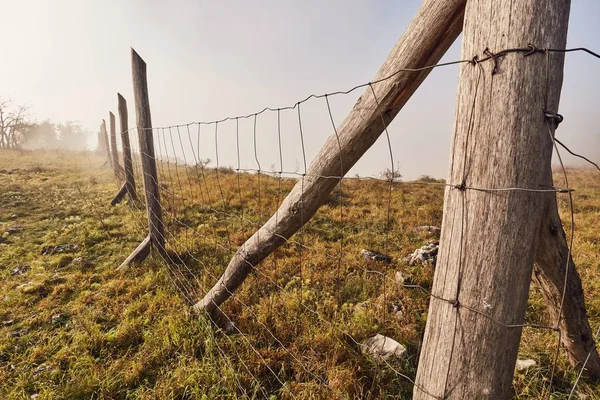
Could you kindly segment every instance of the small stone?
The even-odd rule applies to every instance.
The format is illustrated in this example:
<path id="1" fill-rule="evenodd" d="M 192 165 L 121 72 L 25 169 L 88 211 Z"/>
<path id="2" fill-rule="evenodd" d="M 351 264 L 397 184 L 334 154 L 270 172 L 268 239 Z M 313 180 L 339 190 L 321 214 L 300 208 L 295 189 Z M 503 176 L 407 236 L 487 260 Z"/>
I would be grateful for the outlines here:
<path id="1" fill-rule="evenodd" d="M 394 313 L 393 314 L 393 318 L 399 322 L 400 322 L 404 320 L 404 315 L 402 311 L 400 310 Z"/>
<path id="2" fill-rule="evenodd" d="M 382 361 L 386 361 L 392 358 L 396 358 L 402 360 L 406 358 L 407 354 L 407 349 L 395 340 L 380 334 L 378 334 L 365 340 L 362 345 L 364 351 L 372 355 L 376 359 Z"/>
<path id="3" fill-rule="evenodd" d="M 21 328 L 7 333 L 6 337 L 15 337 L 15 338 L 23 336 L 27 334 L 28 333 L 28 329 L 26 328 Z"/>
<path id="4" fill-rule="evenodd" d="M 520 372 L 526 370 L 531 367 L 535 366 L 537 364 L 535 360 L 529 359 L 522 360 L 518 359 L 516 363 L 516 370 Z"/>
<path id="5" fill-rule="evenodd" d="M 44 246 L 41 253 L 43 255 L 53 255 L 59 253 L 66 253 L 75 252 L 79 250 L 79 245 L 77 244 L 62 244 L 64 245 L 48 246 Z"/>
<path id="6" fill-rule="evenodd" d="M 34 287 L 34 286 L 33 282 L 26 282 L 28 283 L 24 283 L 17 286 L 16 287 L 15 289 L 23 292 L 26 293 L 30 292 Z"/>
<path id="7" fill-rule="evenodd" d="M 13 276 L 17 275 L 21 275 L 27 272 L 31 269 L 29 265 L 21 265 L 16 267 L 11 270 L 11 275 Z"/>
<path id="8" fill-rule="evenodd" d="M 17 214 L 13 214 L 12 216 L 11 214 L 11 219 L 17 219 L 18 217 L 18 215 Z"/>
<path id="9" fill-rule="evenodd" d="M 398 285 L 403 286 L 407 280 L 407 278 L 402 272 L 398 271 L 395 274 L 395 281 Z"/>
<path id="10" fill-rule="evenodd" d="M 67 318 L 64 314 L 56 314 L 52 316 L 51 320 L 53 324 L 61 324 L 65 322 L 66 322 Z"/>
<path id="11" fill-rule="evenodd" d="M 225 334 L 228 336 L 235 334 L 238 330 L 236 325 L 234 321 L 228 321 L 225 323 L 224 330 Z"/>
<path id="12" fill-rule="evenodd" d="M 408 264 L 412 266 L 420 264 L 424 265 L 431 264 L 435 266 L 437 260 L 437 256 L 439 249 L 439 241 L 429 241 L 427 244 L 416 250 L 411 254 L 406 257 Z"/>
<path id="13" fill-rule="evenodd" d="M 33 374 L 36 375 L 49 369 L 49 367 L 45 364 L 41 364 L 33 370 Z"/>
<path id="14" fill-rule="evenodd" d="M 387 263 L 391 263 L 392 259 L 390 256 L 380 253 L 376 251 L 366 249 L 362 249 L 361 252 L 362 257 L 368 260 Z"/>
<path id="15" fill-rule="evenodd" d="M 13 226 L 8 228 L 7 228 L 6 232 L 10 234 L 12 234 L 20 232 L 23 230 L 23 227 L 19 226 Z"/>
<path id="16" fill-rule="evenodd" d="M 2 325 L 5 326 L 9 326 L 13 324 L 14 322 L 14 320 L 4 320 L 3 322 L 2 320 Z"/>
<path id="17" fill-rule="evenodd" d="M 39 394 L 35 393 L 37 394 L 34 394 L 30 395 L 30 399 L 37 399 L 39 396 Z"/>

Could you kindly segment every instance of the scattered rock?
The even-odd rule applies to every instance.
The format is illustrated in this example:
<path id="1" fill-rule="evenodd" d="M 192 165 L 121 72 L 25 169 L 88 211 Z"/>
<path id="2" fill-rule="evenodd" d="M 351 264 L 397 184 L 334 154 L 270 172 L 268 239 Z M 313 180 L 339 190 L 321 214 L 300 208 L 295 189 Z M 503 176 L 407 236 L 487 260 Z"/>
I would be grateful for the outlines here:
<path id="1" fill-rule="evenodd" d="M 225 334 L 228 336 L 235 334 L 238 330 L 236 325 L 234 321 L 229 321 L 229 322 L 225 324 L 224 329 Z"/>
<path id="2" fill-rule="evenodd" d="M 401 321 L 404 319 L 404 315 L 401 306 L 397 304 L 392 303 L 389 308 L 393 318 L 397 320 L 397 321 Z"/>
<path id="3" fill-rule="evenodd" d="M 526 370 L 531 367 L 535 366 L 537 364 L 535 360 L 529 359 L 522 360 L 518 359 L 516 363 L 516 370 L 520 372 Z"/>
<path id="4" fill-rule="evenodd" d="M 412 284 L 411 277 L 404 274 L 400 271 L 396 271 L 395 275 L 394 276 L 395 281 L 399 286 L 403 286 L 407 284 Z"/>
<path id="5" fill-rule="evenodd" d="M 416 250 L 406 258 L 406 260 L 410 266 L 421 264 L 431 264 L 435 266 L 437 258 L 439 247 L 439 241 L 429 241 L 427 244 Z"/>
<path id="6" fill-rule="evenodd" d="M 17 275 L 21 275 L 27 272 L 31 269 L 29 265 L 21 265 L 16 267 L 11 270 L 11 275 L 13 276 Z"/>
<path id="7" fill-rule="evenodd" d="M 33 375 L 37 375 L 51 368 L 45 364 L 42 364 L 38 366 L 33 370 Z"/>
<path id="8" fill-rule="evenodd" d="M 26 282 L 28 283 L 24 283 L 17 286 L 16 287 L 15 289 L 23 292 L 26 293 L 30 292 L 34 286 L 33 282 Z"/>
<path id="9" fill-rule="evenodd" d="M 79 245 L 77 244 L 62 244 L 64 245 L 48 246 L 43 247 L 41 255 L 52 255 L 60 253 L 66 253 L 75 252 L 79 250 Z"/>
<path id="10" fill-rule="evenodd" d="M 17 214 L 13 214 L 12 216 L 11 214 L 11 219 L 17 219 L 18 217 L 18 215 Z"/>
<path id="11" fill-rule="evenodd" d="M 407 352 L 406 348 L 396 341 L 380 334 L 378 334 L 365 340 L 362 345 L 364 351 L 372 355 L 376 359 L 382 361 L 386 361 L 392 358 L 396 358 L 402 360 L 407 356 Z"/>
<path id="12" fill-rule="evenodd" d="M 7 228 L 6 232 L 10 234 L 18 233 L 19 232 L 23 231 L 23 227 L 19 226 L 12 226 L 8 228 Z"/>
<path id="13" fill-rule="evenodd" d="M 14 322 L 14 320 L 4 320 L 3 322 L 2 320 L 2 325 L 5 326 L 9 326 L 13 324 Z"/>
<path id="14" fill-rule="evenodd" d="M 441 232 L 441 228 L 436 226 L 425 225 L 423 226 L 419 226 L 414 228 L 413 231 L 417 233 L 429 233 L 433 235 L 439 236 Z"/>
<path id="15" fill-rule="evenodd" d="M 371 250 L 366 249 L 362 249 L 361 252 L 362 257 L 368 260 L 387 263 L 391 263 L 392 259 L 390 256 Z"/>
<path id="16" fill-rule="evenodd" d="M 68 318 L 66 315 L 62 314 L 56 314 L 52 316 L 51 320 L 53 324 L 57 325 L 65 323 L 68 319 Z"/>
<path id="17" fill-rule="evenodd" d="M 8 332 L 6 336 L 9 337 L 13 337 L 15 338 L 23 336 L 27 334 L 28 333 L 28 329 L 26 328 L 22 328 L 20 329 L 14 330 L 10 332 Z"/>

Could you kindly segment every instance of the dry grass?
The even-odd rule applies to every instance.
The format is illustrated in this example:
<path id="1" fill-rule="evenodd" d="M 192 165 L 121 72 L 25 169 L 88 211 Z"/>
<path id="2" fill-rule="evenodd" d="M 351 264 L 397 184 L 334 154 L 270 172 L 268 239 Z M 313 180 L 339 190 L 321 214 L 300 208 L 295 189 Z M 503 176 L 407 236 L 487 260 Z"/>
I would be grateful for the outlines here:
<path id="1" fill-rule="evenodd" d="M 100 157 L 84 153 L 0 152 L 0 252 L 1 293 L 0 321 L 13 321 L 0 326 L 0 398 L 91 398 L 264 398 L 409 398 L 413 387 L 398 372 L 414 377 L 428 306 L 428 293 L 399 286 L 393 280 L 398 270 L 414 283 L 429 289 L 433 273 L 432 266 L 408 266 L 403 258 L 431 238 L 413 231 L 417 225 L 440 225 L 444 186 L 396 182 L 391 191 L 387 182 L 346 180 L 306 227 L 259 267 L 224 308 L 242 334 L 225 335 L 206 320 L 189 314 L 187 296 L 197 300 L 217 279 L 235 249 L 272 213 L 295 181 L 223 170 L 197 170 L 161 164 L 159 169 L 170 254 L 174 262 L 169 265 L 155 257 L 122 273 L 114 270 L 143 237 L 145 218 L 141 204 L 108 205 L 118 186 Z M 577 227 L 574 254 L 584 285 L 592 328 L 600 325 L 599 263 L 600 181 L 594 171 L 574 170 L 568 172 L 574 192 Z M 520 356 L 536 359 L 538 365 L 514 376 L 515 398 L 538 399 L 549 378 L 556 336 L 540 329 L 523 332 Z M 406 345 L 410 356 L 406 362 L 379 363 L 361 352 L 357 343 L 376 333 L 387 335 Z M 576 374 L 561 354 L 553 399 L 565 399 Z M 526 320 L 549 324 L 540 294 L 533 286 Z M 394 258 L 390 265 L 366 261 L 359 256 L 362 247 L 385 252 Z M 43 247 L 77 243 L 77 251 L 42 256 Z M 596 399 L 599 387 L 583 380 L 577 393 Z M 26 264 L 31 268 L 21 274 L 11 274 L 12 269 Z M 561 197 L 559 203 L 564 217 L 568 206 Z M 8 235 L 6 231 L 13 226 L 24 228 Z M 393 312 L 392 305 L 400 307 L 401 313 Z"/>

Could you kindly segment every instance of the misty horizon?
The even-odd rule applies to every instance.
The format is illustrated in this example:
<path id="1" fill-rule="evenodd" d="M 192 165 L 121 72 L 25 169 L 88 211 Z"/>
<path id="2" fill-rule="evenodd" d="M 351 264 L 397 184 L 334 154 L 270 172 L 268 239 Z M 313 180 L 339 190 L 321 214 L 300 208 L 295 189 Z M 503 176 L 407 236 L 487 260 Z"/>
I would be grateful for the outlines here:
<path id="1" fill-rule="evenodd" d="M 30 104 L 33 119 L 59 121 L 79 120 L 84 130 L 92 133 L 86 147 L 94 148 L 99 124 L 112 110 L 116 115 L 117 91 L 129 101 L 129 127 L 135 127 L 129 53 L 132 46 L 148 64 L 149 94 L 154 127 L 162 127 L 253 114 L 266 107 L 277 108 L 292 106 L 310 95 L 344 91 L 371 80 L 408 24 L 421 2 L 378 2 L 367 4 L 359 2 L 308 3 L 297 5 L 281 3 L 268 8 L 252 7 L 246 4 L 222 5 L 182 1 L 173 6 L 139 1 L 125 3 L 110 1 L 100 4 L 67 1 L 54 4 L 38 1 L 24 1 L 7 5 L 15 17 L 0 29 L 6 35 L 27 18 L 33 29 L 25 32 L 20 43 L 10 43 L 7 50 L 21 56 L 0 65 L 0 97 L 11 97 L 15 102 Z M 384 133 L 347 175 L 376 176 L 393 165 L 407 180 L 426 175 L 446 179 L 455 108 L 458 66 L 450 66 L 433 70 L 388 129 L 392 156 Z M 237 151 L 240 147 L 240 168 L 257 168 L 256 155 L 262 169 L 303 170 L 313 159 L 325 141 L 334 132 L 324 99 L 312 99 L 301 105 L 304 144 L 299 135 L 297 113 L 293 109 L 281 113 L 281 164 L 276 113 L 268 112 L 257 116 L 256 145 L 253 117 L 239 121 L 240 142 L 236 143 L 235 120 L 218 123 L 219 140 L 215 144 L 214 125 L 202 125 L 200 132 L 189 133 L 198 144 L 162 150 L 174 156 L 190 155 L 192 146 L 197 146 L 197 158 L 216 160 L 217 150 L 221 166 L 238 167 Z M 600 157 L 600 133 L 593 117 L 600 101 L 600 80 L 594 72 L 594 61 L 583 54 L 566 54 L 563 90 L 559 112 L 566 118 L 557 131 L 557 137 L 573 150 L 597 161 Z M 594 39 L 600 32 L 593 16 L 600 12 L 600 4 L 573 3 L 567 47 L 595 47 Z M 364 89 L 349 94 L 329 97 L 332 114 L 336 127 L 340 124 Z M 460 37 L 440 62 L 460 60 Z M 188 131 L 178 132 L 172 130 L 161 133 L 189 143 Z M 563 153 L 565 164 L 579 166 L 585 162 Z"/>

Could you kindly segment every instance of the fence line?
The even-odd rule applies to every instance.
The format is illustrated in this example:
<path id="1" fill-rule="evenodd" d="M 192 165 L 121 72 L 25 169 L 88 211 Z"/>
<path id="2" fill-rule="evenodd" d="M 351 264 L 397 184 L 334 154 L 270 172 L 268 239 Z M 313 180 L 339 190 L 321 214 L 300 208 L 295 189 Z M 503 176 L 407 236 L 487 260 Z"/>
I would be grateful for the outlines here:
<path id="1" fill-rule="evenodd" d="M 394 193 L 403 188 L 426 186 L 447 190 L 474 191 L 501 194 L 507 192 L 535 195 L 566 194 L 569 200 L 570 228 L 567 263 L 558 319 L 554 325 L 501 321 L 472 305 L 459 303 L 458 298 L 448 299 L 433 293 L 421 284 L 401 283 L 402 289 L 416 289 L 420 293 L 489 319 L 502 328 L 513 329 L 531 328 L 557 332 L 557 344 L 547 388 L 550 394 L 558 363 L 561 335 L 559 324 L 566 295 L 569 265 L 575 232 L 573 196 L 558 145 L 599 167 L 588 159 L 571 151 L 554 137 L 553 130 L 558 124 L 558 114 L 546 115 L 545 121 L 556 153 L 560 161 L 565 186 L 513 187 L 471 187 L 462 182 L 398 182 L 391 143 L 385 119 L 374 86 L 402 72 L 417 72 L 444 66 L 468 63 L 479 69 L 477 84 L 484 73 L 482 62 L 493 62 L 495 66 L 499 58 L 515 53 L 527 57 L 534 54 L 565 53 L 581 51 L 600 59 L 599 54 L 584 48 L 560 50 L 529 47 L 507 49 L 480 59 L 461 60 L 418 68 L 404 68 L 385 78 L 353 87 L 349 90 L 309 96 L 291 106 L 280 108 L 267 107 L 256 113 L 206 122 L 198 122 L 154 128 L 136 127 L 124 131 L 150 132 L 155 144 L 155 155 L 144 152 L 136 134 L 131 137 L 132 169 L 138 186 L 141 177 L 159 188 L 160 199 L 148 191 L 140 198 L 157 203 L 160 210 L 154 217 L 160 221 L 159 257 L 167 267 L 172 281 L 190 307 L 206 294 L 211 286 L 207 281 L 218 282 L 220 274 L 215 267 L 238 255 L 239 243 L 255 232 L 259 236 L 264 223 L 264 211 L 275 216 L 275 230 L 267 231 L 289 247 L 272 252 L 273 269 L 267 271 L 247 261 L 246 267 L 272 288 L 262 289 L 269 294 L 270 305 L 274 291 L 295 293 L 298 317 L 314 317 L 350 341 L 357 351 L 366 348 L 359 338 L 365 334 L 354 334 L 335 322 L 335 315 L 344 313 L 343 272 L 362 274 L 360 283 L 367 292 L 366 313 L 380 329 L 390 330 L 391 297 L 398 298 L 395 279 L 389 276 L 390 259 L 377 259 L 399 251 L 391 247 L 392 225 L 398 210 L 394 209 Z M 329 100 L 332 96 L 349 94 L 360 88 L 368 89 L 374 97 L 388 144 L 390 165 L 388 177 L 345 178 L 342 148 Z M 291 358 L 291 362 L 326 389 L 331 390 L 329 379 L 303 359 L 305 355 L 290 347 L 255 311 L 261 300 L 246 293 L 240 294 L 225 287 L 231 299 L 232 314 L 244 314 L 248 329 L 243 330 L 229 318 L 221 305 L 216 304 L 217 314 L 210 316 L 215 324 L 241 337 L 246 350 L 257 355 L 268 371 L 259 375 L 246 363 L 230 334 L 221 335 L 230 345 L 218 351 L 233 365 L 227 351 L 232 351 L 265 399 L 273 389 L 281 389 L 295 399 L 293 391 L 253 342 L 252 319 L 273 340 L 272 345 Z M 301 199 L 305 194 L 305 179 L 338 179 L 339 185 L 332 202 L 336 210 L 329 222 L 334 232 L 323 232 L 309 224 L 305 227 L 304 204 L 300 203 L 301 227 L 296 235 L 289 238 L 278 233 L 281 224 L 278 205 L 282 203 L 282 196 L 296 180 L 301 184 Z M 340 172 L 337 176 L 314 175 L 308 172 L 300 106 L 311 99 L 323 99 L 338 144 Z M 357 262 L 351 251 L 366 241 L 354 232 L 365 225 L 354 213 L 344 196 L 349 192 L 362 190 L 365 185 L 378 194 L 384 215 L 380 226 L 375 226 L 374 233 L 383 235 L 382 254 L 376 254 L 373 260 Z M 262 168 L 257 149 L 257 118 L 265 112 L 277 112 L 277 142 L 279 170 L 269 171 Z M 296 109 L 304 172 L 286 171 L 283 166 L 281 112 Z M 219 163 L 219 124 L 235 121 L 237 167 L 230 170 Z M 253 118 L 253 146 L 248 151 L 254 158 L 257 168 L 242 168 L 240 157 L 239 120 Z M 201 158 L 201 125 L 214 125 L 215 168 L 210 168 Z M 322 264 L 335 263 L 335 276 L 327 278 L 321 272 L 320 285 L 314 286 L 315 269 L 307 252 L 316 253 Z M 334 293 L 333 313 L 320 309 L 311 286 L 326 291 L 329 283 Z M 373 356 L 377 375 L 386 368 L 412 385 L 417 384 L 393 362 Z M 141 157 L 154 158 L 157 164 L 157 175 L 148 175 L 142 167 Z M 285 284 L 277 274 L 281 267 L 297 275 Z M 143 206 L 133 199 L 130 203 L 143 226 Z M 573 395 L 587 362 L 586 358 L 568 396 Z M 238 380 L 238 390 L 248 398 L 248 389 Z M 274 380 L 269 389 L 265 387 L 265 375 L 271 375 Z M 463 215 L 461 231 L 464 236 L 465 196 L 462 196 Z M 309 244 L 318 235 L 326 235 L 324 242 Z M 477 96 L 477 88 L 473 100 L 473 111 Z M 147 213 L 158 212 L 149 206 Z M 375 296 L 380 290 L 382 299 Z M 377 240 L 366 240 L 371 245 Z M 475 123 L 472 114 L 470 125 Z"/>

